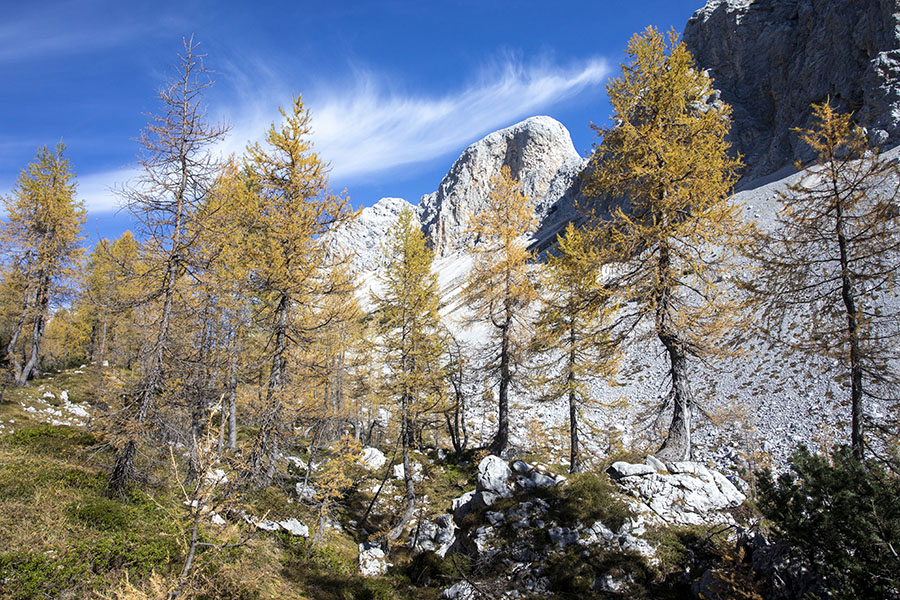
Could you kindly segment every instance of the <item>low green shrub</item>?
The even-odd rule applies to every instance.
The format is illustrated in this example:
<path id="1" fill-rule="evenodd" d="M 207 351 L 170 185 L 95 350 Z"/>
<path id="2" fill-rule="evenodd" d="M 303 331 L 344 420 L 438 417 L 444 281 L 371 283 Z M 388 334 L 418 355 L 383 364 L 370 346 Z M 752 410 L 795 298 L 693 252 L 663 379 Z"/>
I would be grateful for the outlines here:
<path id="1" fill-rule="evenodd" d="M 860 462 L 847 447 L 837 448 L 830 456 L 812 454 L 802 445 L 792 457 L 792 473 L 785 473 L 775 479 L 770 471 L 758 473 L 759 506 L 777 535 L 802 552 L 825 578 L 834 598 L 843 599 L 900 598 L 900 478 L 886 471 L 873 461 Z"/>
<path id="2" fill-rule="evenodd" d="M 625 522 L 634 517 L 634 511 L 627 502 L 623 500 L 618 490 L 605 473 L 584 472 L 570 476 L 568 485 L 552 489 L 560 496 L 559 515 L 564 522 L 572 524 L 579 521 L 584 524 L 590 524 L 596 521 L 600 521 L 613 531 L 617 531 Z"/>

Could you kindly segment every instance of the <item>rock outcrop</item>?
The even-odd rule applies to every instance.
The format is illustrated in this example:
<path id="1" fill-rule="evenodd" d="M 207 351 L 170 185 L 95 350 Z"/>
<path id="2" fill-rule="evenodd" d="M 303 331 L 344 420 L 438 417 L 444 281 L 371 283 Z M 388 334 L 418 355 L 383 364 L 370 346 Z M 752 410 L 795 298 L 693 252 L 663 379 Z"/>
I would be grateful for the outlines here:
<path id="1" fill-rule="evenodd" d="M 872 141 L 883 148 L 897 144 L 900 138 L 900 3 L 895 0 L 708 0 L 705 6 L 694 14 L 685 28 L 684 39 L 699 67 L 710 71 L 723 100 L 733 107 L 732 144 L 743 155 L 749 175 L 762 175 L 776 171 L 808 152 L 791 128 L 809 126 L 811 105 L 829 98 L 843 110 L 853 111 L 858 121 L 867 127 Z"/>
<path id="2" fill-rule="evenodd" d="M 330 248 L 336 252 L 353 255 L 352 264 L 357 271 L 373 271 L 383 263 L 382 246 L 386 239 L 388 229 L 392 226 L 403 210 L 409 209 L 415 213 L 416 207 L 403 199 L 389 197 L 380 199 L 374 206 L 364 208 L 355 220 L 331 233 Z"/>
<path id="3" fill-rule="evenodd" d="M 652 455 L 644 464 L 632 464 L 624 462 L 616 462 L 606 471 L 620 487 L 639 501 L 635 507 L 649 518 L 669 524 L 692 525 L 707 523 L 734 523 L 733 518 L 727 511 L 742 504 L 746 497 L 723 475 L 696 462 L 676 462 L 663 464 Z"/>
<path id="4" fill-rule="evenodd" d="M 418 207 L 419 219 L 438 257 L 463 249 L 470 241 L 465 234 L 470 217 L 486 207 L 491 177 L 498 174 L 503 166 L 509 167 L 512 175 L 520 181 L 526 194 L 532 199 L 541 227 L 535 238 L 542 239 L 551 236 L 574 215 L 574 199 L 578 193 L 578 175 L 586 162 L 574 148 L 569 133 L 561 123 L 547 116 L 536 116 L 505 129 L 493 133 L 468 147 L 455 162 L 435 193 L 423 196 Z"/>

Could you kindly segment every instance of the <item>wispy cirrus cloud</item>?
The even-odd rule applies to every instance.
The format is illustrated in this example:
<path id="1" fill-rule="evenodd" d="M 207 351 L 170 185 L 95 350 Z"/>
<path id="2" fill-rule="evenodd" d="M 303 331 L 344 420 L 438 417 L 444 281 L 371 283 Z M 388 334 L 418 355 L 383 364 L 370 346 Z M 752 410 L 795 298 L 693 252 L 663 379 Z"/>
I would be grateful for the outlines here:
<path id="1" fill-rule="evenodd" d="M 439 95 L 394 91 L 386 77 L 371 69 L 356 69 L 349 84 L 338 88 L 330 84 L 314 85 L 304 99 L 312 114 L 313 137 L 316 151 L 332 165 L 331 178 L 350 183 L 404 166 L 427 162 L 454 152 L 490 132 L 532 115 L 551 110 L 555 106 L 602 85 L 610 72 L 605 60 L 594 58 L 570 66 L 560 66 L 544 61 L 528 65 L 509 58 L 480 74 L 473 83 Z M 230 122 L 232 127 L 227 140 L 218 147 L 223 155 L 242 153 L 248 142 L 260 141 L 271 123 L 281 121 L 277 106 L 289 106 L 292 92 L 286 89 L 278 73 L 263 64 L 238 70 L 233 65 L 218 74 L 219 81 L 235 91 L 230 103 L 210 116 Z M 131 168 L 123 168 L 79 178 L 79 195 L 92 212 L 109 212 L 120 208 L 120 201 L 113 189 L 138 175 Z"/>
<path id="2" fill-rule="evenodd" d="M 485 134 L 520 119 L 550 109 L 555 105 L 603 84 L 610 71 L 605 60 L 595 58 L 564 68 L 544 61 L 528 66 L 511 59 L 480 75 L 475 83 L 441 95 L 394 92 L 378 73 L 370 70 L 356 70 L 351 85 L 339 88 L 318 87 L 305 97 L 312 113 L 313 137 L 317 152 L 332 164 L 332 176 L 350 180 L 412 164 L 425 162 L 455 151 Z M 288 105 L 290 94 L 271 91 L 267 94 L 258 94 L 233 108 L 231 118 L 234 126 L 228 147 L 238 153 L 248 141 L 259 139 L 270 123 L 279 119 L 275 104 Z M 259 85 L 248 85 L 247 89 L 261 90 Z"/>

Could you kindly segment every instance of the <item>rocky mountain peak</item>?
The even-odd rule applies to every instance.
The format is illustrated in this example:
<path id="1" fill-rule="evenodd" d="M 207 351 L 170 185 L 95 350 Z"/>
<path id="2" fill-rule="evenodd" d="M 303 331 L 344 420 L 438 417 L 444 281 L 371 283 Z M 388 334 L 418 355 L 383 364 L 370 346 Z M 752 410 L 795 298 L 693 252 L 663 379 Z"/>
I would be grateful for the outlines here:
<path id="1" fill-rule="evenodd" d="M 438 257 L 462 249 L 468 241 L 465 233 L 470 217 L 486 206 L 491 177 L 499 173 L 503 166 L 508 166 L 513 174 L 523 185 L 524 191 L 533 200 L 538 218 L 542 221 L 563 206 L 570 208 L 573 185 L 585 161 L 574 148 L 570 134 L 562 124 L 548 116 L 536 116 L 491 134 L 466 148 L 443 179 L 436 192 L 423 196 L 418 208 L 419 219 Z"/>
<path id="2" fill-rule="evenodd" d="M 841 110 L 853 111 L 858 122 L 868 128 L 871 141 L 885 149 L 900 141 L 900 0 L 710 0 L 690 18 L 683 37 L 699 67 L 710 70 L 723 99 L 733 107 L 732 144 L 743 155 L 749 175 L 762 175 L 776 171 L 808 152 L 791 129 L 810 125 L 810 105 L 830 98 Z"/>

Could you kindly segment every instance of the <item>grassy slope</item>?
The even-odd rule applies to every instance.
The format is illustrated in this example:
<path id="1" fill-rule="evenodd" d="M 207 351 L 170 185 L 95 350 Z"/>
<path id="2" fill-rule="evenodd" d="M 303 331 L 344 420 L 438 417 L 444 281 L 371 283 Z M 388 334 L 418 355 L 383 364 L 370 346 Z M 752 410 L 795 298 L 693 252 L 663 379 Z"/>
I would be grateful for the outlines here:
<path id="1" fill-rule="evenodd" d="M 160 598 L 173 587 L 185 559 L 186 513 L 172 476 L 166 472 L 164 457 L 157 457 L 155 469 L 145 457 L 148 481 L 125 502 L 105 498 L 104 491 L 112 451 L 97 448 L 98 438 L 80 429 L 39 423 L 52 417 L 41 411 L 57 405 L 61 390 L 67 390 L 71 402 L 91 402 L 100 380 L 86 369 L 82 374 L 71 371 L 37 380 L 22 390 L 7 390 L 0 412 L 0 500 L 0 530 L 4 541 L 0 548 L 0 598 L 15 600 L 30 598 Z M 209 598 L 310 598 L 316 600 L 361 599 L 438 598 L 438 588 L 414 588 L 405 575 L 406 557 L 401 553 L 391 559 L 399 565 L 385 578 L 365 578 L 358 575 L 355 541 L 345 533 L 330 529 L 325 543 L 314 548 L 306 540 L 281 533 L 256 532 L 245 545 L 227 550 L 209 549 L 200 552 L 190 587 L 184 597 Z M 312 520 L 278 488 L 271 488 L 246 500 L 251 514 L 269 513 L 270 518 L 300 517 L 312 526 Z M 249 531 L 244 524 L 217 528 L 204 523 L 203 536 L 210 541 L 240 541 Z M 362 497 L 347 510 L 364 504 Z M 41 397 L 49 390 L 58 398 Z M 37 407 L 38 412 L 26 412 L 25 407 Z"/>

